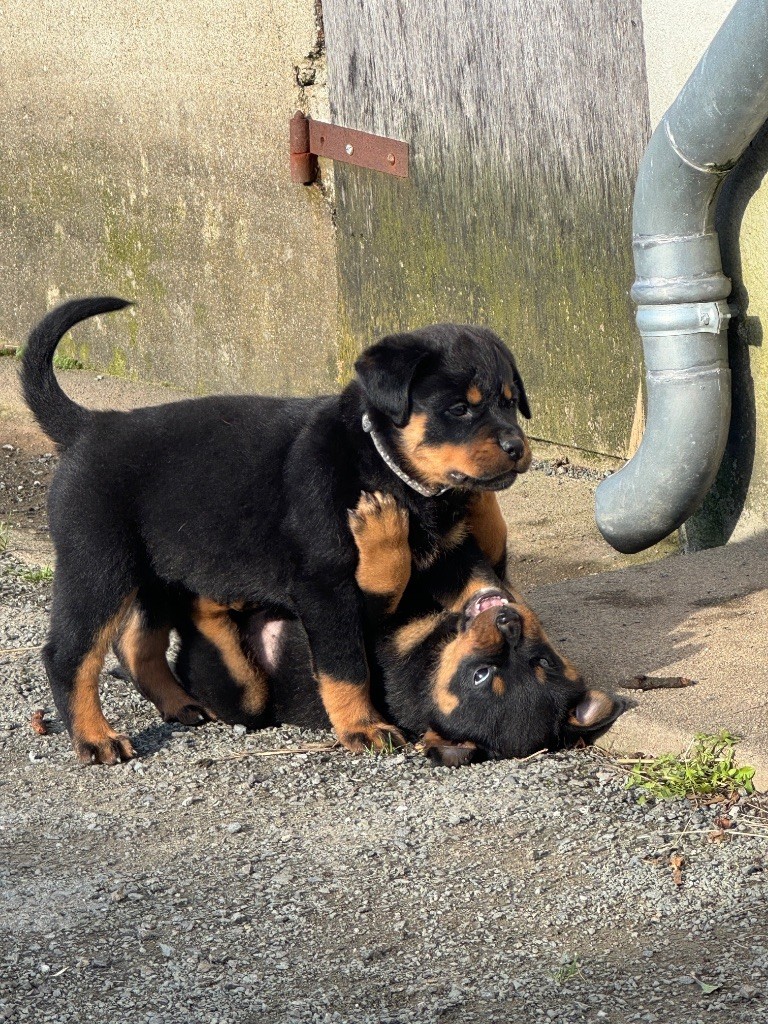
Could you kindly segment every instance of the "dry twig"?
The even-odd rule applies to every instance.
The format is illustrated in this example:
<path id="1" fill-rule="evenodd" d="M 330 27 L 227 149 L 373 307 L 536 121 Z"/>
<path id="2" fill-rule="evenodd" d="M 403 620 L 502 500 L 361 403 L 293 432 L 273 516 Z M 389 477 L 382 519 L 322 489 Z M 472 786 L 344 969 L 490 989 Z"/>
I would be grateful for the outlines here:
<path id="1" fill-rule="evenodd" d="M 307 744 L 301 747 L 243 751 L 219 758 L 202 758 L 196 764 L 207 767 L 217 763 L 242 760 L 252 757 L 259 757 L 301 754 L 333 750 L 340 746 L 339 742 L 327 743 Z"/>
<path id="2" fill-rule="evenodd" d="M 637 675 L 630 680 L 619 685 L 623 688 L 645 691 L 659 689 L 664 689 L 683 688 L 696 685 L 696 681 L 689 678 L 680 676 L 666 677 L 654 677 L 646 675 Z"/>

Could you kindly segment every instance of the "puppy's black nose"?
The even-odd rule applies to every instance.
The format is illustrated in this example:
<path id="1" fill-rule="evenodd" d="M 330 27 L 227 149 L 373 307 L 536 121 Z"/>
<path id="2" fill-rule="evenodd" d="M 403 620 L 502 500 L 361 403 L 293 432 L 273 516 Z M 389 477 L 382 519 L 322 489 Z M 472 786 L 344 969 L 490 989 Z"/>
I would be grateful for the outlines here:
<path id="1" fill-rule="evenodd" d="M 519 433 L 503 432 L 499 436 L 498 441 L 502 449 L 515 460 L 519 460 L 524 455 L 524 443 Z"/>
<path id="2" fill-rule="evenodd" d="M 497 613 L 495 620 L 496 627 L 509 643 L 515 646 L 521 635 L 521 621 L 517 611 L 506 605 L 501 607 Z"/>

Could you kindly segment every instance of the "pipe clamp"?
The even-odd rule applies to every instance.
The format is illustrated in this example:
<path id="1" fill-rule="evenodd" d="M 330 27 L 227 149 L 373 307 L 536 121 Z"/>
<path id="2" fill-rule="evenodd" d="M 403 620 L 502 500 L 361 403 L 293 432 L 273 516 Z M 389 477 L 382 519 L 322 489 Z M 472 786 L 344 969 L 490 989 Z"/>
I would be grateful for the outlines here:
<path id="1" fill-rule="evenodd" d="M 654 337 L 661 336 L 698 333 L 717 334 L 726 329 L 732 314 L 732 308 L 726 301 L 655 305 L 641 305 L 637 307 L 636 322 L 642 335 Z"/>

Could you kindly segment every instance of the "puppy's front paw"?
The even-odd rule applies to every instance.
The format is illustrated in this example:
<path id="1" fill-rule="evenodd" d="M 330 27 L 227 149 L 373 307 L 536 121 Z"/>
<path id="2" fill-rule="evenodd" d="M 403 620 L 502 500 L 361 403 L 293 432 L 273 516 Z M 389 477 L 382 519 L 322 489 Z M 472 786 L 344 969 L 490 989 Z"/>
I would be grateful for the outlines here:
<path id="1" fill-rule="evenodd" d="M 430 730 L 423 737 L 420 745 L 425 755 L 435 764 L 448 767 L 458 767 L 470 764 L 477 759 L 479 752 L 477 746 L 472 741 L 455 742 L 446 740 L 434 731 Z"/>
<path id="2" fill-rule="evenodd" d="M 355 510 L 349 510 L 349 523 L 359 554 L 356 578 L 359 588 L 366 593 L 386 599 L 386 612 L 391 613 L 395 610 L 410 579 L 411 567 L 411 550 L 408 542 L 409 528 L 409 517 L 407 509 L 400 507 L 391 495 L 376 493 L 371 494 L 363 492 Z"/>
<path id="3" fill-rule="evenodd" d="M 384 545 L 388 547 L 408 546 L 409 514 L 407 509 L 399 505 L 393 496 L 379 492 L 362 492 L 356 508 L 348 511 L 350 528 L 359 547 L 373 545 Z"/>

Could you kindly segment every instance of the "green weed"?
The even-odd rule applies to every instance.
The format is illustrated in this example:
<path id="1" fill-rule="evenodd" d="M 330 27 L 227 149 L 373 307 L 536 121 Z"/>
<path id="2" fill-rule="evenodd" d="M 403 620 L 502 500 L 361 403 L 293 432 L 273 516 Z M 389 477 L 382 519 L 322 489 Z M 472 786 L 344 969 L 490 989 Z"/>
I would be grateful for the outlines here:
<path id="1" fill-rule="evenodd" d="M 54 355 L 53 361 L 53 365 L 56 369 L 63 370 L 82 370 L 84 367 L 82 363 L 77 359 L 71 356 L 58 353 Z"/>
<path id="2" fill-rule="evenodd" d="M 368 753 L 372 756 L 382 755 L 387 756 L 399 753 L 400 749 L 395 746 L 391 733 L 387 733 L 385 738 L 383 747 L 377 747 L 372 744 L 368 749 Z"/>
<path id="3" fill-rule="evenodd" d="M 51 581 L 53 578 L 53 569 L 50 565 L 46 565 L 37 568 L 21 572 L 19 577 L 26 582 L 35 583 Z"/>
<path id="4" fill-rule="evenodd" d="M 580 961 L 575 957 L 566 961 L 551 975 L 556 984 L 562 985 L 576 977 L 583 977 Z"/>
<path id="5" fill-rule="evenodd" d="M 632 767 L 626 788 L 640 787 L 647 795 L 662 799 L 709 795 L 719 793 L 729 795 L 739 789 L 743 789 L 750 793 L 754 791 L 753 778 L 756 770 L 749 766 L 738 767 L 735 763 L 735 745 L 739 738 L 725 729 L 717 734 L 697 734 L 685 752 L 679 755 L 665 754 L 655 759 L 643 760 Z"/>

